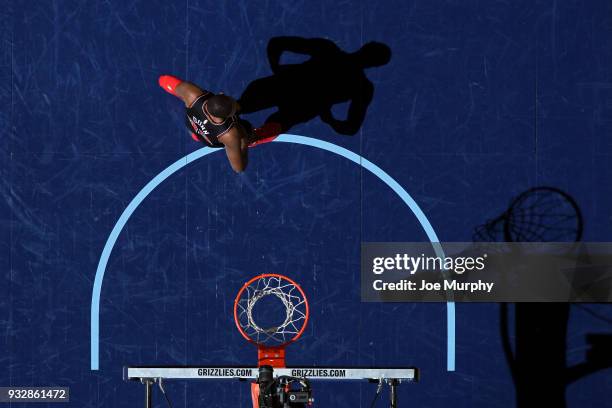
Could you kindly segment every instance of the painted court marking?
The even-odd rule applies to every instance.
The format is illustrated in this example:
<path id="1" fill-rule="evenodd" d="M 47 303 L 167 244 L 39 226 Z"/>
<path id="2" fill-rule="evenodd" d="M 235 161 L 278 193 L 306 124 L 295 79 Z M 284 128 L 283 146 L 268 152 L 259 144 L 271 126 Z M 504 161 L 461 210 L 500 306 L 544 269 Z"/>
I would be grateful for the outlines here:
<path id="1" fill-rule="evenodd" d="M 99 314 L 101 290 L 105 271 L 113 248 L 122 230 L 133 213 L 144 200 L 156 187 L 173 174 L 187 165 L 212 153 L 224 150 L 205 147 L 191 153 L 172 164 L 152 179 L 131 201 L 118 219 L 107 240 L 101 255 L 96 272 L 92 293 L 90 338 L 91 346 L 91 370 L 99 370 Z M 383 170 L 363 157 L 342 147 L 321 140 L 297 135 L 283 134 L 273 141 L 275 142 L 300 144 L 325 150 L 346 158 L 368 170 L 391 188 L 413 212 L 433 246 L 437 256 L 445 257 L 438 238 L 428 219 L 418 205 L 405 189 Z M 447 371 L 455 371 L 455 302 L 447 302 Z"/>

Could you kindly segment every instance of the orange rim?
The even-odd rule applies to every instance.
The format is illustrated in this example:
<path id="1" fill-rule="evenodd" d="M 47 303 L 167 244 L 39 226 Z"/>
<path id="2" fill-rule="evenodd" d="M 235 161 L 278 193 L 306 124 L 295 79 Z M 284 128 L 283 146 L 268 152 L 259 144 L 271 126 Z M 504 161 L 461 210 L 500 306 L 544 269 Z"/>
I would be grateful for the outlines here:
<path id="1" fill-rule="evenodd" d="M 254 344 L 261 345 L 252 339 L 247 335 L 239 324 L 238 311 L 238 303 L 242 295 L 246 289 L 248 287 L 254 282 L 261 279 L 271 277 L 275 277 L 288 282 L 295 286 L 304 300 L 305 308 L 305 317 L 303 325 L 295 336 L 288 341 L 275 347 L 283 347 L 299 339 L 303 333 L 307 325 L 309 318 L 309 304 L 306 296 L 300 285 L 290 278 L 283 275 L 270 273 L 259 275 L 249 280 L 242 286 L 237 295 L 234 302 L 234 320 L 237 328 L 242 336 L 248 341 Z"/>

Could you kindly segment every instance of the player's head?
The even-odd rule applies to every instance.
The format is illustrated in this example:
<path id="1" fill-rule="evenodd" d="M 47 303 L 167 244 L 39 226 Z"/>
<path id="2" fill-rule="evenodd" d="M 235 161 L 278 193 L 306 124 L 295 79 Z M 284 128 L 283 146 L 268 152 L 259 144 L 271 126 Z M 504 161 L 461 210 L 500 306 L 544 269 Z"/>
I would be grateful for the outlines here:
<path id="1" fill-rule="evenodd" d="M 209 98 L 206 103 L 206 107 L 209 113 L 219 118 L 224 119 L 235 115 L 237 108 L 237 104 L 235 100 L 227 95 L 219 94 L 220 95 L 215 95 Z"/>
<path id="2" fill-rule="evenodd" d="M 378 42 L 370 42 L 362 46 L 355 54 L 359 61 L 359 65 L 366 68 L 371 67 L 381 66 L 386 64 L 390 61 L 391 57 L 391 52 L 390 48 L 386 45 Z"/>

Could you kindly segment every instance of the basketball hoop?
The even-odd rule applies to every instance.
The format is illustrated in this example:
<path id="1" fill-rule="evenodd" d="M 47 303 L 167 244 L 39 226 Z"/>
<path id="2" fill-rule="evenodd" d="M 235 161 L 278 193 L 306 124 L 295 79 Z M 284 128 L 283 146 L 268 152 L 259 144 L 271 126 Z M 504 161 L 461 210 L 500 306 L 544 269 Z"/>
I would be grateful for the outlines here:
<path id="1" fill-rule="evenodd" d="M 152 385 L 158 383 L 163 393 L 162 380 L 169 379 L 194 379 L 201 380 L 234 379 L 251 381 L 251 396 L 254 407 L 305 407 L 313 402 L 310 381 L 315 380 L 331 381 L 362 380 L 379 383 L 377 395 L 380 391 L 383 383 L 389 384 L 391 395 L 391 407 L 397 407 L 397 386 L 403 381 L 418 381 L 418 370 L 413 367 L 333 367 L 325 368 L 320 366 L 298 367 L 286 368 L 285 363 L 285 347 L 300 338 L 306 327 L 309 317 L 309 307 L 307 299 L 301 287 L 290 278 L 277 274 L 262 274 L 251 279 L 242 286 L 234 301 L 234 317 L 237 328 L 244 338 L 258 347 L 258 368 L 241 366 L 216 366 L 204 367 L 200 366 L 124 367 L 124 380 L 137 380 L 145 384 L 145 407 L 152 407 Z"/>
<path id="2" fill-rule="evenodd" d="M 259 365 L 269 365 L 273 367 L 285 367 L 285 347 L 299 338 L 305 330 L 309 316 L 309 309 L 307 299 L 301 287 L 295 282 L 289 278 L 278 274 L 263 274 L 253 278 L 244 284 L 237 295 L 234 304 L 234 317 L 237 328 L 244 338 L 258 347 L 258 359 Z M 265 307 L 267 302 L 269 306 L 276 306 L 275 311 L 273 307 Z M 282 314 L 284 309 L 284 316 L 277 316 Z M 263 306 L 264 310 L 260 311 Z"/>

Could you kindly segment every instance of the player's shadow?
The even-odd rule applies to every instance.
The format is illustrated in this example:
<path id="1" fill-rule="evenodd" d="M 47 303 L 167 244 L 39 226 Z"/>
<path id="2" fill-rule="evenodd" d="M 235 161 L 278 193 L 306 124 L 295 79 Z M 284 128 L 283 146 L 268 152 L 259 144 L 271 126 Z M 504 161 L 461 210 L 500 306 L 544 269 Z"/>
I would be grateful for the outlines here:
<path id="1" fill-rule="evenodd" d="M 344 52 L 330 40 L 318 38 L 284 37 L 274 37 L 268 42 L 267 53 L 273 75 L 255 80 L 249 84 L 239 99 L 242 113 L 251 113 L 277 107 L 276 111 L 264 121 L 281 123 L 283 133 L 296 125 L 320 117 L 322 121 L 328 124 L 338 133 L 345 135 L 355 135 L 360 128 L 374 93 L 374 86 L 364 73 L 364 69 L 385 65 L 391 60 L 391 49 L 384 44 L 376 42 L 367 43 L 357 51 L 352 53 Z M 281 55 L 286 52 L 308 55 L 309 59 L 304 62 L 280 64 Z M 332 111 L 332 106 L 348 102 L 349 107 L 344 117 L 337 118 Z"/>
<path id="2" fill-rule="evenodd" d="M 519 303 L 513 304 L 501 303 L 500 308 L 500 324 L 502 345 L 516 389 L 516 406 L 520 408 L 540 406 L 566 407 L 565 391 L 568 385 L 597 371 L 612 367 L 612 333 L 587 334 L 586 341 L 589 347 L 584 361 L 572 366 L 566 364 L 568 322 L 572 309 L 570 303 Z M 576 201 L 564 191 L 551 187 L 536 187 L 528 190 L 516 197 L 504 213 L 476 229 L 472 240 L 479 242 L 577 242 L 581 240 L 583 231 L 583 219 Z M 609 324 L 612 322 L 586 304 L 575 304 L 578 308 Z M 510 326 L 513 319 L 515 327 Z"/>

